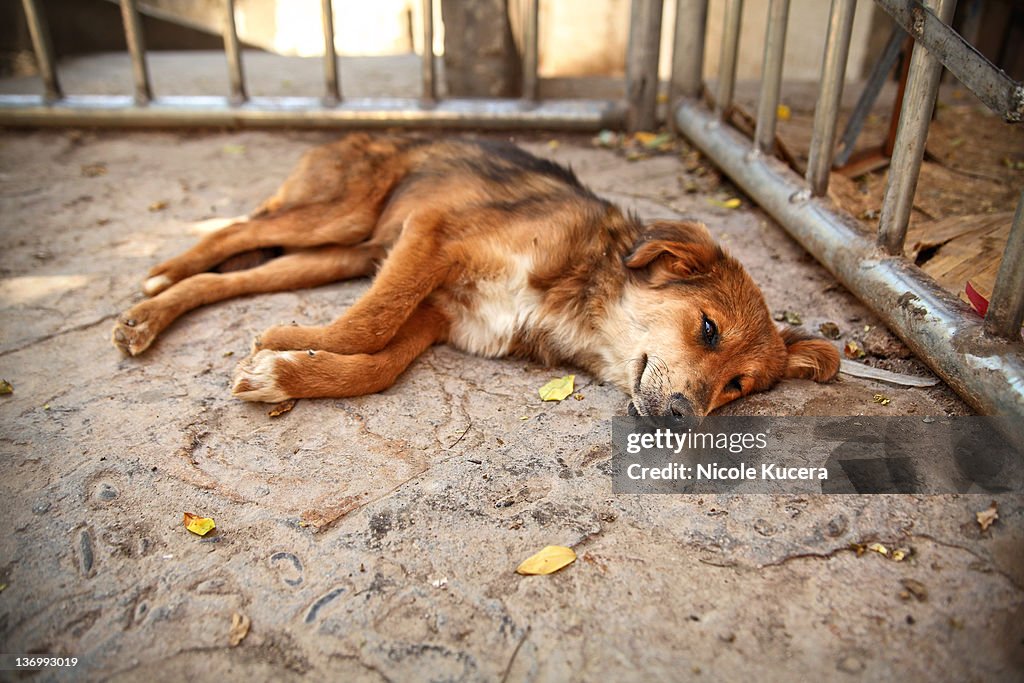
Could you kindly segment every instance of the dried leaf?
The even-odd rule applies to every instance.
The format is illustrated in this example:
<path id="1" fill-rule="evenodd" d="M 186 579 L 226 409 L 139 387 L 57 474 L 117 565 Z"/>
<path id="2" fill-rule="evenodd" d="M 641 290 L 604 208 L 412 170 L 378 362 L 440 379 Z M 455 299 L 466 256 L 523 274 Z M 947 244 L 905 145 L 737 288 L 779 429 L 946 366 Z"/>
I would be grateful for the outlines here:
<path id="1" fill-rule="evenodd" d="M 790 120 L 791 116 L 791 111 L 790 107 L 784 104 L 777 105 L 777 110 L 776 114 L 778 120 L 782 121 L 786 121 Z"/>
<path id="2" fill-rule="evenodd" d="M 867 545 L 867 549 L 880 554 L 887 557 L 889 552 L 887 548 L 883 545 L 879 543 L 875 542 Z"/>
<path id="3" fill-rule="evenodd" d="M 0 583 L 0 592 L 2 592 L 8 587 L 6 583 Z"/>
<path id="4" fill-rule="evenodd" d="M 12 394 L 14 390 L 13 386 L 10 382 L 5 379 L 0 380 L 0 395 L 8 395 Z"/>
<path id="5" fill-rule="evenodd" d="M 891 559 L 897 562 L 901 562 L 912 554 L 912 550 L 905 548 L 899 548 L 892 551 Z"/>
<path id="6" fill-rule="evenodd" d="M 864 351 L 856 341 L 850 340 L 844 345 L 844 355 L 850 359 L 857 359 L 862 358 L 866 355 Z"/>
<path id="7" fill-rule="evenodd" d="M 211 518 L 200 517 L 191 513 L 185 512 L 183 518 L 183 523 L 187 530 L 200 536 L 204 536 L 216 527 L 214 520 Z"/>
<path id="8" fill-rule="evenodd" d="M 161 211 L 167 208 L 168 204 L 167 200 L 160 200 L 154 202 L 149 205 L 148 209 L 150 212 L 154 212 Z"/>
<path id="9" fill-rule="evenodd" d="M 638 131 L 633 136 L 633 140 L 645 146 L 646 146 L 658 137 L 656 133 L 645 131 Z"/>
<path id="10" fill-rule="evenodd" d="M 547 147 L 552 150 L 558 149 L 560 146 L 560 141 L 556 139 L 552 139 L 547 142 Z"/>
<path id="11" fill-rule="evenodd" d="M 86 177 L 96 177 L 104 175 L 107 173 L 107 167 L 102 163 L 98 163 L 94 164 L 91 164 L 80 166 L 81 174 Z"/>
<path id="12" fill-rule="evenodd" d="M 907 591 L 917 599 L 917 600 L 922 602 L 926 600 L 928 596 L 927 588 L 920 582 L 916 580 L 907 578 L 901 580 L 901 583 Z"/>
<path id="13" fill-rule="evenodd" d="M 584 400 L 584 395 L 580 393 L 576 393 L 572 396 L 575 400 L 580 401 Z"/>
<path id="14" fill-rule="evenodd" d="M 742 205 L 742 201 L 738 198 L 731 198 L 724 200 L 708 199 L 708 202 L 719 207 L 729 209 L 734 209 L 738 208 Z"/>
<path id="15" fill-rule="evenodd" d="M 517 567 L 516 572 L 522 575 L 544 575 L 553 573 L 575 561 L 577 556 L 572 549 L 564 546 L 548 546 L 524 561 Z"/>
<path id="16" fill-rule="evenodd" d="M 662 150 L 665 148 L 670 146 L 674 139 L 671 133 L 662 133 L 651 138 L 643 142 L 643 146 L 648 149 L 653 149 Z"/>
<path id="17" fill-rule="evenodd" d="M 243 614 L 236 612 L 232 614 L 232 622 L 228 637 L 228 642 L 230 647 L 235 647 L 239 645 L 248 633 L 250 626 L 250 618 Z"/>
<path id="18" fill-rule="evenodd" d="M 228 154 L 237 155 L 245 153 L 245 146 L 240 144 L 227 144 L 223 146 L 224 153 Z"/>
<path id="19" fill-rule="evenodd" d="M 836 323 L 832 322 L 826 322 L 819 325 L 819 330 L 824 337 L 831 339 L 838 339 L 841 335 L 840 329 Z"/>
<path id="20" fill-rule="evenodd" d="M 997 510 L 998 507 L 996 502 L 992 501 L 987 509 L 977 512 L 976 517 L 978 523 L 982 531 L 985 531 L 998 520 L 999 516 Z"/>
<path id="21" fill-rule="evenodd" d="M 298 400 L 295 399 L 289 399 L 274 405 L 268 412 L 268 417 L 277 417 L 292 410 Z"/>
<path id="22" fill-rule="evenodd" d="M 855 543 L 850 543 L 850 549 L 854 551 L 857 557 L 861 556 L 866 552 L 866 548 L 863 544 Z"/>
<path id="23" fill-rule="evenodd" d="M 784 312 L 784 318 L 786 322 L 790 325 L 797 326 L 802 324 L 802 319 L 799 313 L 795 311 L 790 311 L 788 310 Z"/>
<path id="24" fill-rule="evenodd" d="M 889 404 L 891 399 L 883 394 L 873 394 L 873 401 L 884 406 Z"/>
<path id="25" fill-rule="evenodd" d="M 563 377 L 551 380 L 539 389 L 540 398 L 545 401 L 561 401 L 573 393 L 575 375 L 568 375 Z"/>

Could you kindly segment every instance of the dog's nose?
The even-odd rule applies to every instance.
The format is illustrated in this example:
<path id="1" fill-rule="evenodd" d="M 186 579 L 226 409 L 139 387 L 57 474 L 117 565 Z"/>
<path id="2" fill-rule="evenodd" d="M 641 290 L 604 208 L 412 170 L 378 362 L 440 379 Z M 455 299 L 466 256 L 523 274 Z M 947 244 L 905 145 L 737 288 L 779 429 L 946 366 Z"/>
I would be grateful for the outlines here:
<path id="1" fill-rule="evenodd" d="M 680 393 L 675 393 L 670 396 L 668 408 L 671 415 L 675 417 L 695 417 L 696 413 L 690 400 Z"/>

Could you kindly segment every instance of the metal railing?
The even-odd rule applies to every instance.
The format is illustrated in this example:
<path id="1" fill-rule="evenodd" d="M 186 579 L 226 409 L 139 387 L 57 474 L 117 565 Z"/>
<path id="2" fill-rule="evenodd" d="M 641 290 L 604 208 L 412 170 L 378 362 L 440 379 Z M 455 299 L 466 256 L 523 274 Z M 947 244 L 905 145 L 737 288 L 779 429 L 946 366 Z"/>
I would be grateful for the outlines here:
<path id="1" fill-rule="evenodd" d="M 1020 198 L 987 313 L 984 319 L 901 255 L 943 64 L 990 108 L 1009 122 L 1019 122 L 1024 114 L 1024 89 L 983 57 L 949 27 L 955 0 L 875 0 L 915 41 L 889 174 L 876 237 L 867 235 L 855 219 L 825 198 L 833 162 L 839 109 L 856 0 L 832 0 L 807 169 L 804 178 L 772 155 L 789 0 L 770 0 L 755 137 L 753 143 L 729 125 L 743 0 L 727 0 L 718 83 L 713 109 L 699 101 L 702 85 L 695 46 L 704 44 L 707 0 L 679 0 L 679 18 L 674 39 L 676 56 L 671 83 L 673 120 L 678 130 L 698 147 L 892 329 L 911 349 L 980 413 L 1020 416 L 1018 439 L 1024 444 L 1024 345 L 1021 341 L 1021 325 L 1024 318 L 1024 193 Z"/>
<path id="2" fill-rule="evenodd" d="M 991 64 L 948 26 L 955 0 L 874 0 L 915 40 L 877 236 L 866 236 L 857 221 L 824 198 L 834 161 L 838 115 L 856 0 L 832 0 L 807 170 L 803 177 L 772 156 L 790 0 L 770 0 L 759 100 L 753 142 L 730 126 L 743 0 L 726 0 L 720 69 L 712 110 L 701 103 L 707 0 L 677 0 L 669 97 L 672 123 L 722 169 L 889 326 L 928 365 L 979 412 L 1024 417 L 1024 351 L 1019 337 L 1024 309 L 1024 193 L 1017 208 L 988 310 L 984 320 L 901 255 L 942 64 L 1006 122 L 1024 119 L 1024 89 Z M 662 1 L 632 0 L 625 95 L 620 100 L 540 98 L 538 71 L 538 0 L 526 0 L 523 33 L 523 97 L 519 99 L 438 98 L 432 24 L 434 0 L 423 0 L 423 58 L 419 98 L 345 98 L 340 81 L 331 0 L 321 0 L 324 43 L 324 97 L 248 97 L 234 14 L 234 0 L 224 0 L 224 38 L 231 93 L 224 97 L 161 97 L 152 93 L 137 0 L 120 0 L 134 80 L 134 97 L 63 95 L 50 36 L 37 0 L 23 0 L 45 94 L 0 96 L 0 124 L 148 126 L 409 126 L 574 129 L 620 128 L 651 129 L 657 125 L 658 63 Z"/>
<path id="3" fill-rule="evenodd" d="M 526 0 L 523 25 L 522 98 L 438 98 L 436 59 L 433 49 L 433 0 L 423 0 L 423 55 L 420 97 L 345 98 L 342 90 L 338 60 L 334 44 L 334 13 L 331 0 L 322 0 L 322 30 L 325 44 L 324 73 L 325 88 L 323 97 L 249 97 L 235 20 L 235 0 L 223 0 L 225 52 L 231 91 L 225 97 L 189 96 L 162 97 L 153 92 L 147 64 L 145 43 L 137 0 L 120 0 L 125 36 L 132 65 L 134 96 L 66 95 L 61 88 L 50 35 L 39 0 L 22 0 L 44 90 L 44 95 L 0 95 L 0 124 L 17 125 L 171 126 L 352 126 L 413 126 L 564 129 L 595 130 L 606 128 L 652 129 L 657 124 L 658 54 L 662 2 L 658 0 L 634 0 L 631 7 L 625 95 L 620 99 L 557 99 L 540 97 L 538 71 L 538 0 Z"/>

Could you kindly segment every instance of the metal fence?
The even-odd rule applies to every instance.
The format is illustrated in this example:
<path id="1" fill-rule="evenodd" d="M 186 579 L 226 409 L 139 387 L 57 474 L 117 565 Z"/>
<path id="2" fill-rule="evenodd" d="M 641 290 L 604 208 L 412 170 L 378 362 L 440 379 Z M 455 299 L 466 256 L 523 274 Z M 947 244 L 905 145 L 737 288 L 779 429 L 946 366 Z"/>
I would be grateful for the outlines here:
<path id="1" fill-rule="evenodd" d="M 840 101 L 856 0 L 832 0 L 807 172 L 803 178 L 772 156 L 790 0 L 770 0 L 756 125 L 752 141 L 730 126 L 743 1 L 727 0 L 717 84 L 711 109 L 704 103 L 702 75 L 708 0 L 677 0 L 669 94 L 671 122 L 897 333 L 919 357 L 980 412 L 1024 417 L 1024 346 L 1019 338 L 1024 309 L 1024 193 L 1018 206 L 986 318 L 982 319 L 901 255 L 942 65 L 1009 123 L 1024 119 L 1024 88 L 997 69 L 949 27 L 956 0 L 875 0 L 915 41 L 885 196 L 876 237 L 866 236 L 857 221 L 824 198 L 833 164 Z M 539 98 L 538 74 L 538 0 L 527 0 L 523 33 L 523 97 L 519 99 L 438 99 L 432 39 L 433 0 L 424 0 L 422 91 L 418 98 L 345 98 L 334 48 L 331 0 L 322 0 L 325 88 L 323 98 L 249 97 L 234 19 L 234 0 L 224 0 L 226 53 L 231 91 L 223 97 L 159 97 L 152 92 L 136 0 L 119 0 L 134 74 L 134 96 L 66 96 L 61 89 L 47 27 L 37 0 L 22 0 L 46 94 L 0 96 L 0 123 L 26 125 L 215 126 L 413 126 L 572 129 L 625 128 L 650 129 L 657 124 L 658 60 L 662 15 L 660 0 L 632 0 L 625 95 L 621 100 Z"/>
<path id="2" fill-rule="evenodd" d="M 856 0 L 832 0 L 806 175 L 802 177 L 772 155 L 789 0 L 771 0 L 764 46 L 764 58 L 754 141 L 747 139 L 726 122 L 732 102 L 743 0 L 727 0 L 719 75 L 712 110 L 701 103 L 701 75 L 707 0 L 680 0 L 676 32 L 672 87 L 674 124 L 878 316 L 970 404 L 982 413 L 1024 416 L 1024 345 L 1021 341 L 1021 325 L 1024 318 L 1024 193 L 1020 198 L 987 314 L 983 319 L 901 255 L 943 65 L 992 110 L 1009 122 L 1020 122 L 1024 114 L 1024 89 L 983 57 L 949 26 L 956 0 L 875 0 L 915 41 L 876 237 L 865 234 L 857 221 L 825 198 L 833 162 L 840 101 Z"/>
<path id="3" fill-rule="evenodd" d="M 372 98 L 345 98 L 334 43 L 334 15 L 331 0 L 322 0 L 322 27 L 325 49 L 323 73 L 325 85 L 323 97 L 249 97 L 247 91 L 242 54 L 236 29 L 234 0 L 224 0 L 224 43 L 231 91 L 222 97 L 162 97 L 153 92 L 147 66 L 146 51 L 137 0 L 120 0 L 125 36 L 132 63 L 134 96 L 65 95 L 60 84 L 51 39 L 39 0 L 22 0 L 45 93 L 41 95 L 0 95 L 0 123 L 19 125 L 205 126 L 345 126 L 356 127 L 387 126 L 576 129 L 622 128 L 625 124 L 634 129 L 654 128 L 658 79 L 658 52 L 662 1 L 640 0 L 632 2 L 629 46 L 627 50 L 627 96 L 620 99 L 543 99 L 539 98 L 538 59 L 538 0 L 525 1 L 523 28 L 523 95 L 521 99 L 439 98 L 433 46 L 433 8 L 436 0 L 423 0 L 423 53 L 420 97 Z"/>

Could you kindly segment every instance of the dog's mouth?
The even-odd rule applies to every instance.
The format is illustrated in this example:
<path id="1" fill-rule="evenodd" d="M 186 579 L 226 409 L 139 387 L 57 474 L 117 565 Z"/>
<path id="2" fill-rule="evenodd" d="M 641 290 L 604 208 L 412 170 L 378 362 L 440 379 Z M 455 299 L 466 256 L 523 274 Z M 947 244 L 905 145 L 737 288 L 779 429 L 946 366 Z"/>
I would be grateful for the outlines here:
<path id="1" fill-rule="evenodd" d="M 627 414 L 632 417 L 665 417 L 680 420 L 701 422 L 702 416 L 696 409 L 690 399 L 681 393 L 672 391 L 664 384 L 665 380 L 660 373 L 654 373 L 645 382 L 644 377 L 651 360 L 647 354 L 642 354 L 637 363 L 637 370 L 633 385 L 632 398 L 627 405 Z"/>

